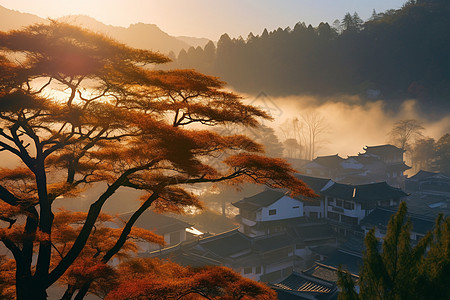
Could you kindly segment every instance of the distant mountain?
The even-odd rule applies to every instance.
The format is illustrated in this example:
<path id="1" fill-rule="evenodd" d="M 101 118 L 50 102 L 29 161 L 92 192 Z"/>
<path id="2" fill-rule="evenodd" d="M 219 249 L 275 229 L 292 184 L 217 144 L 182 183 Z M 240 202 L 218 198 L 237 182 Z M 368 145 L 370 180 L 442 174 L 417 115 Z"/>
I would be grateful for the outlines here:
<path id="1" fill-rule="evenodd" d="M 159 29 L 157 25 L 140 23 L 130 25 L 128 28 L 110 25 L 106 25 L 88 16 L 80 15 L 70 15 L 58 19 L 58 20 L 80 26 L 96 32 L 102 33 L 130 46 L 143 49 L 147 49 L 160 52 L 164 54 L 168 54 L 172 51 L 177 54 L 182 49 L 187 49 L 192 46 L 196 47 L 199 46 L 203 47 L 209 41 L 208 39 L 191 37 L 181 37 L 177 38 L 170 35 Z M 49 21 L 32 14 L 23 13 L 0 6 L 0 31 L 6 31 L 16 29 L 36 23 L 48 22 Z"/>
<path id="2" fill-rule="evenodd" d="M 200 38 L 184 36 L 177 36 L 176 38 L 196 48 L 197 47 L 199 46 L 203 48 L 210 40 L 206 38 Z"/>
<path id="3" fill-rule="evenodd" d="M 0 5 L 0 31 L 8 31 L 14 29 L 19 29 L 22 27 L 30 25 L 36 23 L 40 23 L 48 21 L 39 17 L 35 15 L 27 13 L 22 13 L 18 11 L 8 9 Z"/>
<path id="4" fill-rule="evenodd" d="M 73 15 L 60 18 L 58 20 L 83 27 L 94 31 L 103 33 L 121 42 L 133 47 L 161 52 L 167 54 L 171 51 L 177 53 L 182 49 L 188 49 L 191 45 L 168 34 L 159 29 L 156 25 L 140 23 L 130 25 L 128 28 L 108 25 L 106 25 L 90 17 L 82 15 Z"/>

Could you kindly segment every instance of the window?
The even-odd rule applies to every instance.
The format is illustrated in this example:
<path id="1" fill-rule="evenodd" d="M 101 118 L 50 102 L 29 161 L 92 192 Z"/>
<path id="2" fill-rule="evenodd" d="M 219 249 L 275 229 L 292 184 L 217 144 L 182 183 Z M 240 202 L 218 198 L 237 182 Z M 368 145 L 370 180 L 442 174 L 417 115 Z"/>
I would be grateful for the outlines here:
<path id="1" fill-rule="evenodd" d="M 252 267 L 245 267 L 244 270 L 244 274 L 248 274 L 252 273 L 253 269 L 252 271 Z"/>
<path id="2" fill-rule="evenodd" d="M 299 208 L 299 206 L 293 206 L 293 209 L 295 209 Z"/>
<path id="3" fill-rule="evenodd" d="M 351 217 L 344 215 L 342 215 L 341 218 L 342 218 L 342 222 L 350 225 L 357 225 L 358 223 L 358 219 L 355 217 Z"/>
<path id="4" fill-rule="evenodd" d="M 338 207 L 342 207 L 343 205 L 343 200 L 337 199 L 336 200 L 336 206 Z"/>
<path id="5" fill-rule="evenodd" d="M 257 266 L 255 269 L 255 274 L 260 274 L 261 272 L 261 266 Z"/>
<path id="6" fill-rule="evenodd" d="M 317 219 L 318 217 L 318 213 L 316 212 L 310 212 L 310 218 L 313 219 Z"/>
<path id="7" fill-rule="evenodd" d="M 276 209 L 273 209 L 269 210 L 269 215 L 275 215 L 276 213 Z"/>
<path id="8" fill-rule="evenodd" d="M 354 203 L 347 201 L 344 202 L 344 207 L 345 209 L 354 210 Z"/>

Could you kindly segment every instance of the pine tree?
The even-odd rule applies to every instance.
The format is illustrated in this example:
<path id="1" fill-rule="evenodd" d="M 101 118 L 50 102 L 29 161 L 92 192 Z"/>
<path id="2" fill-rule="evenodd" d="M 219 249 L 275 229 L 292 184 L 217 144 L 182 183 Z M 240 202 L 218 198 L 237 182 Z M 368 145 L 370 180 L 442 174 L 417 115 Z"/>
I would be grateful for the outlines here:
<path id="1" fill-rule="evenodd" d="M 338 283 L 341 289 L 339 299 L 448 299 L 450 295 L 449 281 L 450 255 L 450 218 L 444 219 L 441 215 L 437 218 L 434 232 L 429 232 L 413 247 L 410 240 L 411 222 L 406 216 L 407 210 L 406 204 L 402 201 L 396 214 L 392 216 L 388 224 L 386 235 L 383 240 L 382 249 L 379 249 L 379 242 L 375 235 L 375 229 L 370 229 L 365 238 L 365 249 L 362 268 L 359 275 L 359 279 L 355 284 L 347 272 L 339 271 L 338 276 Z M 354 284 L 359 285 L 359 296 L 355 291 Z"/>

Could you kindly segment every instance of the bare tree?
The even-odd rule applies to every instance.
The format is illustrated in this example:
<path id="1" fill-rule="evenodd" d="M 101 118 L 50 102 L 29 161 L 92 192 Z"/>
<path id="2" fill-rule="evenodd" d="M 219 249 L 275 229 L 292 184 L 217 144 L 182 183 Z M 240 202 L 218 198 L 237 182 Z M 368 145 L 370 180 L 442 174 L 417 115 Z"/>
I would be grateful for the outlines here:
<path id="1" fill-rule="evenodd" d="M 423 137 L 422 131 L 424 130 L 422 123 L 417 120 L 413 119 L 409 119 L 405 120 L 400 120 L 395 123 L 393 128 L 388 134 L 392 143 L 398 147 L 406 151 L 409 151 L 411 147 L 411 142 L 415 141 Z"/>
<path id="2" fill-rule="evenodd" d="M 303 115 L 302 117 L 307 129 L 309 139 L 308 154 L 308 159 L 312 160 L 315 156 L 315 153 L 318 147 L 319 138 L 324 135 L 327 131 L 328 126 L 325 121 L 325 118 L 315 111 L 311 111 Z"/>
<path id="3" fill-rule="evenodd" d="M 294 158 L 304 158 L 305 156 L 306 140 L 304 130 L 304 123 L 297 118 L 289 118 L 281 125 L 280 130 L 283 135 L 284 139 L 283 145 L 287 153 L 285 154 L 289 157 Z"/>

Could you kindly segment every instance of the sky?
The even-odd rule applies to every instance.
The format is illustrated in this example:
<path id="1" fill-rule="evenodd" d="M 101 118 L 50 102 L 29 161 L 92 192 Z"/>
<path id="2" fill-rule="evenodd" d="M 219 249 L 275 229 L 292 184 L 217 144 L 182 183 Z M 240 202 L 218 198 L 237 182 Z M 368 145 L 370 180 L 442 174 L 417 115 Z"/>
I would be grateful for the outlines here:
<path id="1" fill-rule="evenodd" d="M 343 18 L 346 12 L 352 13 L 357 12 L 363 20 L 369 19 L 374 8 L 377 12 L 383 12 L 389 9 L 399 9 L 406 0 L 170 0 L 45 0 L 34 1 L 28 0 L 0 0 L 0 5 L 10 9 L 37 15 L 43 18 L 56 18 L 67 15 L 76 14 L 88 15 L 106 24 L 126 27 L 137 22 L 155 24 L 164 31 L 175 36 L 183 36 L 203 37 L 216 40 L 224 33 L 228 33 L 232 37 L 247 37 L 248 33 L 260 34 L 265 27 L 270 31 L 278 28 L 293 27 L 298 22 L 303 22 L 316 26 L 323 21 L 332 24 L 334 20 Z"/>

